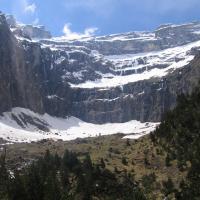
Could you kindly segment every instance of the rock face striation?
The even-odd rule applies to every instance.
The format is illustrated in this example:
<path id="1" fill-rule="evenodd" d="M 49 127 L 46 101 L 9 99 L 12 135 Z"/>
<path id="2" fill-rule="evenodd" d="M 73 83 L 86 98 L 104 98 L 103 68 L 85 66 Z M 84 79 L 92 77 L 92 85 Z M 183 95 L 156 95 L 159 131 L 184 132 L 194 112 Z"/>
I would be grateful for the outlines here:
<path id="1" fill-rule="evenodd" d="M 126 122 L 131 120 L 148 121 L 156 122 L 161 120 L 163 114 L 168 110 L 174 107 L 176 103 L 176 98 L 178 94 L 191 92 L 197 83 L 200 76 L 200 22 L 195 22 L 182 25 L 173 25 L 171 24 L 163 25 L 153 32 L 132 32 L 128 33 L 97 37 L 90 37 L 77 40 L 67 40 L 63 37 L 55 38 L 42 26 L 21 25 L 17 23 L 13 17 L 0 14 L 0 113 L 8 111 L 15 107 L 20 107 L 27 108 L 40 114 L 47 113 L 51 115 L 60 117 L 69 116 L 73 116 L 85 121 L 100 124 L 111 122 Z"/>

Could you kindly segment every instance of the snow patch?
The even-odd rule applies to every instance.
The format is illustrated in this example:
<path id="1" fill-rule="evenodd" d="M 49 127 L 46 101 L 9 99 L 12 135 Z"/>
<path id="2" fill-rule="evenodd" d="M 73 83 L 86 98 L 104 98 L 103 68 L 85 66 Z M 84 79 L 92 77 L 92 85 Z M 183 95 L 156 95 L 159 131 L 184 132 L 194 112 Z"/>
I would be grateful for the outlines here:
<path id="1" fill-rule="evenodd" d="M 87 81 L 83 83 L 79 84 L 71 84 L 71 87 L 86 88 L 108 88 L 115 87 L 143 80 L 146 80 L 155 77 L 159 77 L 157 78 L 163 77 L 179 68 L 183 67 L 190 63 L 194 59 L 194 55 L 189 54 L 191 49 L 195 47 L 200 47 L 200 41 L 198 41 L 182 46 L 168 49 L 160 51 L 136 54 L 116 55 L 104 57 L 111 62 L 112 62 L 115 67 L 114 71 L 120 75 L 112 75 L 108 77 L 106 74 L 101 74 L 102 78 L 94 81 Z M 124 75 L 124 71 L 133 70 L 134 72 L 128 75 Z M 139 60 L 143 60 L 143 64 L 139 64 Z"/>
<path id="2" fill-rule="evenodd" d="M 55 99 L 64 100 L 64 99 L 56 95 L 48 95 L 47 98 L 50 99 Z"/>
<path id="3" fill-rule="evenodd" d="M 56 60 L 55 59 L 55 64 L 57 64 L 57 65 L 62 63 L 66 58 L 63 56 L 61 56 L 61 57 Z"/>
<path id="4" fill-rule="evenodd" d="M 52 139 L 56 140 L 60 139 L 65 141 L 72 140 L 79 138 L 96 137 L 102 135 L 108 135 L 120 133 L 127 134 L 131 134 L 137 137 L 141 137 L 149 133 L 155 129 L 160 123 L 142 123 L 138 121 L 134 120 L 124 123 L 113 123 L 101 124 L 103 125 L 88 123 L 83 121 L 77 118 L 73 117 L 60 118 L 49 116 L 51 115 L 45 114 L 43 115 L 37 114 L 27 109 L 21 108 L 13 108 L 11 112 L 5 112 L 1 118 L 0 116 L 0 137 L 7 141 L 12 142 L 27 142 L 38 141 L 44 139 Z M 37 122 L 41 122 L 42 124 L 46 124 L 49 130 L 48 132 L 43 131 L 39 129 L 34 125 L 27 122 L 26 124 L 22 122 L 24 124 L 24 128 L 21 127 L 17 121 L 13 119 L 13 113 L 20 121 L 20 115 L 25 114 L 30 117 Z"/>

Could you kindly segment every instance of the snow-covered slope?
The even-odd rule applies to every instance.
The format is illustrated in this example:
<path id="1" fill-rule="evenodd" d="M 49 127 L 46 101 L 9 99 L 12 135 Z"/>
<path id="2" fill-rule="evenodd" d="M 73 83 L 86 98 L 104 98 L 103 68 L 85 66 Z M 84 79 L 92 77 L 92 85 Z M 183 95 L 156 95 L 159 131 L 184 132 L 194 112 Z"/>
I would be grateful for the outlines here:
<path id="1" fill-rule="evenodd" d="M 136 120 L 143 122 L 159 122 L 164 113 L 175 106 L 177 94 L 190 92 L 199 78 L 200 71 L 196 65 L 199 61 L 200 53 L 200 23 L 196 22 L 180 25 L 164 25 L 151 32 L 132 32 L 103 36 L 82 38 L 78 40 L 69 40 L 64 37 L 55 38 L 50 36 L 44 27 L 19 24 L 11 17 L 6 17 L 2 14 L 0 18 L 0 44 L 1 48 L 0 61 L 0 85 L 0 113 L 10 110 L 14 107 L 22 107 L 27 108 L 37 113 L 47 113 L 52 116 L 60 117 L 60 121 L 64 120 L 68 125 L 72 121 L 82 125 L 74 129 L 73 135 L 66 134 L 53 125 L 51 127 L 62 134 L 55 134 L 50 127 L 51 123 L 47 120 L 37 119 L 37 123 L 28 115 L 24 119 L 30 126 L 23 125 L 18 118 L 14 118 L 26 132 L 37 133 L 38 128 L 44 132 L 38 136 L 42 138 L 50 136 L 60 138 L 75 138 L 80 136 L 98 135 L 101 130 L 102 134 L 122 132 L 129 126 L 128 134 L 135 131 L 131 125 Z M 68 119 L 61 119 L 65 116 L 74 116 Z M 70 134 L 71 128 L 65 127 Z M 118 128 L 113 131 L 114 125 Z M 120 126 L 125 127 L 121 131 Z M 28 135 L 25 139 L 29 140 Z M 115 123 L 110 125 L 107 123 Z"/>
<path id="2" fill-rule="evenodd" d="M 74 68 L 74 72 L 68 72 L 62 77 L 70 83 L 72 87 L 85 88 L 108 88 L 122 86 L 127 84 L 149 79 L 156 77 L 163 77 L 176 70 L 187 65 L 190 61 L 194 59 L 193 49 L 200 47 L 200 22 L 193 22 L 188 24 L 176 25 L 169 24 L 160 26 L 159 28 L 152 32 L 133 32 L 95 37 L 90 37 L 77 40 L 67 40 L 63 37 L 57 38 L 53 38 L 40 41 L 43 45 L 54 50 L 67 50 L 69 54 L 75 51 L 80 54 L 84 53 L 90 56 L 85 63 L 85 68 L 80 70 L 77 74 Z M 98 68 L 96 64 L 92 67 L 94 71 L 91 75 L 91 65 L 88 63 L 94 62 L 98 63 Z M 76 63 L 77 57 L 72 61 Z M 78 79 L 80 81 L 74 81 L 74 79 Z M 73 80 L 69 77 L 74 77 Z M 93 81 L 91 77 L 94 77 Z"/>
<path id="3" fill-rule="evenodd" d="M 28 142 L 51 138 L 56 140 L 60 139 L 65 141 L 68 140 L 73 140 L 79 138 L 94 137 L 102 135 L 107 135 L 119 133 L 128 134 L 132 134 L 125 137 L 129 137 L 132 139 L 137 139 L 142 136 L 149 133 L 155 129 L 158 123 L 141 123 L 138 121 L 134 120 L 124 123 L 109 123 L 101 125 L 94 124 L 85 122 L 77 118 L 73 117 L 63 118 L 59 118 L 53 117 L 47 114 L 41 115 L 35 113 L 27 109 L 21 108 L 13 108 L 11 112 L 5 112 L 1 118 L 0 116 L 0 137 L 7 141 L 12 142 Z"/>
<path id="4" fill-rule="evenodd" d="M 23 45 L 26 50 L 28 43 L 36 42 L 40 44 L 42 49 L 50 49 L 52 56 L 50 63 L 50 69 L 52 70 L 59 71 L 62 80 L 69 83 L 72 87 L 85 88 L 107 88 L 122 86 L 127 84 L 149 79 L 156 77 L 163 77 L 179 68 L 186 66 L 194 57 L 191 49 L 200 47 L 200 22 L 195 22 L 179 25 L 168 24 L 160 26 L 154 32 L 132 32 L 103 36 L 82 38 L 78 40 L 70 40 L 63 37 L 45 37 L 45 29 L 41 26 L 20 25 L 11 16 L 7 16 L 7 21 L 9 22 L 11 29 L 22 44 L 24 39 L 27 43 Z M 24 27 L 29 27 L 26 29 L 31 29 L 30 34 L 23 34 L 25 35 L 29 35 L 29 39 L 15 31 L 15 29 L 20 29 L 24 33 Z M 38 38 L 34 36 L 38 34 Z"/>
<path id="5" fill-rule="evenodd" d="M 191 43 L 187 45 L 182 46 L 168 49 L 160 51 L 146 53 L 136 54 L 118 55 L 106 56 L 105 58 L 112 62 L 115 67 L 114 71 L 118 74 L 116 75 L 110 75 L 108 78 L 107 75 L 102 75 L 102 78 L 94 81 L 88 81 L 84 83 L 75 85 L 76 84 L 72 84 L 72 87 L 89 88 L 105 88 L 113 87 L 122 86 L 126 84 L 148 79 L 156 77 L 163 77 L 170 73 L 174 72 L 177 69 L 185 66 L 189 63 L 194 59 L 194 55 L 191 54 L 191 49 L 200 47 L 200 41 L 196 41 L 198 42 Z"/>

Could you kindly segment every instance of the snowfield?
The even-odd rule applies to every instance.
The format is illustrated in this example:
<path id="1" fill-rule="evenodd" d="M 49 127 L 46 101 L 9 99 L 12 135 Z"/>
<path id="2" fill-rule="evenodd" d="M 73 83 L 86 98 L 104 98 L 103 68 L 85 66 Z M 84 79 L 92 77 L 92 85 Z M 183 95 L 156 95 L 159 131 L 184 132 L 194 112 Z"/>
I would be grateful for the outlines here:
<path id="1" fill-rule="evenodd" d="M 114 71 L 119 73 L 121 75 L 113 75 L 108 77 L 102 73 L 102 78 L 94 81 L 87 81 L 83 83 L 79 84 L 71 84 L 71 87 L 84 88 L 108 88 L 120 86 L 131 83 L 156 77 L 163 77 L 171 73 L 177 69 L 185 66 L 191 62 L 194 58 L 194 55 L 191 55 L 190 51 L 194 48 L 200 47 L 200 40 L 186 45 L 167 49 L 161 51 L 151 52 L 136 54 L 114 55 L 109 56 L 105 56 L 105 58 L 113 63 L 115 67 Z M 125 72 L 130 70 L 135 71 L 128 75 L 124 75 Z M 141 64 L 139 64 L 139 60 L 144 62 Z M 166 67 L 161 68 L 158 66 L 163 66 L 166 65 Z M 144 68 L 145 70 L 140 71 Z"/>
<path id="2" fill-rule="evenodd" d="M 41 115 L 33 112 L 27 109 L 21 108 L 13 108 L 11 112 L 5 112 L 0 118 L 0 137 L 9 142 L 25 142 L 29 143 L 33 141 L 38 141 L 44 139 L 51 139 L 58 140 L 60 139 L 66 141 L 73 140 L 79 138 L 95 137 L 103 135 L 109 135 L 113 134 L 122 133 L 126 135 L 124 138 L 137 139 L 149 133 L 155 129 L 160 123 L 150 123 L 148 122 L 144 123 L 134 120 L 124 123 L 110 123 L 99 125 L 85 122 L 77 118 L 73 117 L 63 118 L 59 118 L 53 117 L 47 114 Z M 32 118 L 34 122 L 33 124 L 23 120 L 23 114 Z M 40 125 L 44 125 L 50 130 L 46 131 L 40 130 L 36 124 Z"/>

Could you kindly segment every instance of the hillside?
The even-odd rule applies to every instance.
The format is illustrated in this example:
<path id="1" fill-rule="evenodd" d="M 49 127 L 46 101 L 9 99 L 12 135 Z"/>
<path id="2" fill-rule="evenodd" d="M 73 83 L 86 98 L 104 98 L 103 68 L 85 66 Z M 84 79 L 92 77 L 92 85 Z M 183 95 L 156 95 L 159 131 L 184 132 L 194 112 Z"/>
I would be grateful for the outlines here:
<path id="1" fill-rule="evenodd" d="M 56 154 L 63 155 L 66 149 L 76 153 L 81 160 L 88 152 L 92 160 L 97 165 L 104 162 L 105 168 L 118 175 L 122 175 L 126 172 L 132 176 L 131 180 L 136 182 L 140 189 L 145 195 L 147 199 L 157 200 L 161 200 L 164 198 L 163 183 L 167 181 L 168 177 L 172 179 L 176 188 L 178 188 L 181 179 L 186 176 L 186 172 L 179 171 L 176 161 L 172 162 L 171 166 L 167 166 L 165 161 L 166 157 L 166 153 L 161 146 L 154 145 L 149 136 L 143 138 L 138 140 L 122 140 L 122 135 L 114 135 L 110 136 L 103 136 L 96 138 L 81 139 L 67 142 L 56 141 L 47 141 L 49 140 L 28 144 L 16 144 L 7 146 L 7 157 L 6 162 L 11 170 L 18 168 L 25 167 L 27 163 L 31 163 L 35 160 L 38 160 L 49 149 L 51 153 Z"/>
<path id="2" fill-rule="evenodd" d="M 155 132 L 155 135 L 152 136 L 153 140 L 154 140 L 164 148 L 167 153 L 167 162 L 170 166 L 170 161 L 177 160 L 178 168 L 182 171 L 188 171 L 186 179 L 183 179 L 180 185 L 180 190 L 177 191 L 176 194 L 177 199 L 200 199 L 200 184 L 199 177 L 200 173 L 199 169 L 200 159 L 199 152 L 200 154 L 200 145 L 199 147 L 200 137 L 199 131 L 200 125 L 200 87 L 197 87 L 191 95 L 183 95 L 179 96 L 178 100 L 178 104 L 176 108 L 172 111 L 167 113 L 166 116 L 160 126 Z"/>
<path id="3" fill-rule="evenodd" d="M 200 97 L 200 87 L 198 87 L 189 95 L 182 95 L 178 97 L 178 104 L 172 111 L 168 112 L 157 129 L 149 136 L 136 140 L 131 141 L 126 139 L 122 140 L 123 135 L 103 136 L 98 138 L 80 139 L 71 142 L 53 141 L 45 140 L 40 142 L 29 144 L 16 144 L 7 146 L 7 165 L 12 170 L 18 167 L 25 167 L 26 163 L 32 162 L 40 157 L 48 149 L 55 154 L 63 155 L 66 149 L 76 153 L 81 160 L 89 153 L 93 162 L 98 165 L 102 165 L 107 169 L 121 177 L 125 172 L 131 175 L 131 180 L 136 182 L 138 186 L 147 199 L 163 199 L 165 196 L 168 199 L 187 200 L 199 199 L 200 196 L 199 191 L 200 184 L 199 179 L 199 164 L 200 160 L 199 153 L 199 141 Z"/>
<path id="4" fill-rule="evenodd" d="M 199 49 L 200 45 L 200 23 L 195 22 L 179 25 L 162 25 L 153 31 L 121 33 L 113 35 L 83 38 L 79 40 L 68 40 L 63 37 L 54 37 L 42 26 L 27 25 L 16 22 L 13 16 L 0 14 L 0 85 L 0 112 L 2 116 L 0 120 L 0 137 L 10 142 L 34 141 L 47 138 L 62 139 L 66 140 L 106 134 L 107 127 L 115 125 L 116 129 L 109 129 L 108 134 L 118 133 L 133 134 L 137 138 L 148 133 L 160 122 L 165 112 L 175 107 L 177 94 L 190 93 L 197 84 L 200 73 L 199 63 L 200 57 Z M 127 131 L 127 126 L 136 127 Z M 76 130 L 82 133 L 71 135 Z M 52 121 L 58 122 L 60 126 L 56 126 Z M 66 120 L 66 126 L 62 125 Z M 125 127 L 123 132 L 121 126 Z"/>

